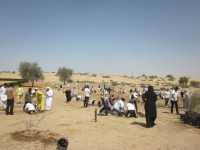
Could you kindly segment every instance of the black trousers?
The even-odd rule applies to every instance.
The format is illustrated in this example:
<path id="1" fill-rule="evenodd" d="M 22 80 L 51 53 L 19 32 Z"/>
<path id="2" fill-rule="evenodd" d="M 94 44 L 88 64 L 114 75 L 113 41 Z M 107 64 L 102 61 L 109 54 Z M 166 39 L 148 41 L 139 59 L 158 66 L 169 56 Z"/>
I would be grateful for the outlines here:
<path id="1" fill-rule="evenodd" d="M 105 109 L 105 115 L 108 115 L 109 106 L 108 105 L 108 101 L 104 101 L 106 102 L 103 102 L 103 107 L 100 111 L 101 114 Z"/>
<path id="2" fill-rule="evenodd" d="M 88 105 L 89 97 L 85 97 L 84 103 L 84 107 L 87 107 Z"/>
<path id="3" fill-rule="evenodd" d="M 6 114 L 13 114 L 14 104 L 14 99 L 8 99 L 7 101 Z"/>
<path id="4" fill-rule="evenodd" d="M 169 98 L 165 98 L 165 106 L 168 106 Z"/>
<path id="5" fill-rule="evenodd" d="M 179 113 L 178 108 L 178 104 L 177 101 L 171 101 L 171 113 L 173 113 L 173 108 L 175 104 L 176 112 L 178 115 Z"/>
<path id="6" fill-rule="evenodd" d="M 136 115 L 135 110 L 128 110 L 126 114 L 125 115 L 127 118 L 129 115 L 130 113 L 130 117 L 136 117 Z"/>
<path id="7" fill-rule="evenodd" d="M 137 114 L 138 113 L 137 100 L 136 100 L 132 103 L 134 103 L 136 110 Z"/>

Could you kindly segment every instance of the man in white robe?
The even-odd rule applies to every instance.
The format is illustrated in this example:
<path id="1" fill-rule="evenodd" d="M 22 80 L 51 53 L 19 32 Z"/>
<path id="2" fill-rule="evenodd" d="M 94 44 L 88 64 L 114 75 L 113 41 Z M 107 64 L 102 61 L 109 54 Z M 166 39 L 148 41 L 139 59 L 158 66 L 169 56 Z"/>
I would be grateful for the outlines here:
<path id="1" fill-rule="evenodd" d="M 7 95 L 5 94 L 6 92 L 6 88 L 7 84 L 5 82 L 4 84 L 0 89 L 0 108 L 1 110 L 5 110 L 7 105 Z"/>
<path id="2" fill-rule="evenodd" d="M 51 110 L 52 102 L 53 91 L 52 90 L 49 86 L 48 88 L 47 86 L 45 94 L 46 96 L 45 106 L 45 110 Z"/>

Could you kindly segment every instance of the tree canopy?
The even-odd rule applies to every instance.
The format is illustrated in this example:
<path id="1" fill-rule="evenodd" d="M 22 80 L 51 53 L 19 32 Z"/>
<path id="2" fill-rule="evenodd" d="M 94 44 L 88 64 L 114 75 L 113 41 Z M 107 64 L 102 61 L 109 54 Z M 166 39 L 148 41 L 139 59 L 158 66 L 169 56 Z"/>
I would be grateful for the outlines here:
<path id="1" fill-rule="evenodd" d="M 64 67 L 60 67 L 58 70 L 57 74 L 59 77 L 59 79 L 62 83 L 63 81 L 65 86 L 65 82 L 70 79 L 73 73 L 73 70 L 69 68 Z"/>
<path id="2" fill-rule="evenodd" d="M 179 84 L 183 85 L 187 85 L 189 80 L 189 78 L 187 77 L 180 77 L 179 80 Z"/>
<path id="3" fill-rule="evenodd" d="M 19 69 L 18 69 L 20 73 L 20 75 L 23 79 L 27 79 L 27 80 L 32 82 L 32 86 L 34 86 L 34 81 L 43 80 L 44 80 L 44 77 L 42 69 L 39 67 L 38 63 L 32 63 L 28 62 L 24 61 L 26 62 L 20 62 Z"/>

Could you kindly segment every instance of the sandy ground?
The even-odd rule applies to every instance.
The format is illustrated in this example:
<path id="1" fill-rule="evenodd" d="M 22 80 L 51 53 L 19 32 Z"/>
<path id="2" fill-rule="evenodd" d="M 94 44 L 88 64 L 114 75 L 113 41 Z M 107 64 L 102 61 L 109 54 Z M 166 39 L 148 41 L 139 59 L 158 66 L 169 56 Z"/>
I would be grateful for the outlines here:
<path id="1" fill-rule="evenodd" d="M 199 140 L 200 136 L 200 130 L 192 126 L 186 125 L 181 122 L 178 115 L 168 113 L 170 112 L 168 108 L 160 107 L 157 108 L 158 116 L 155 127 L 149 129 L 145 128 L 145 118 L 141 117 L 137 118 L 128 118 L 109 115 L 110 116 L 97 116 L 97 123 L 94 119 L 94 113 L 95 109 L 100 109 L 96 106 L 91 106 L 87 108 L 82 108 L 84 102 L 80 101 L 75 101 L 74 97 L 70 103 L 65 103 L 65 95 L 60 91 L 54 90 L 53 105 L 53 110 L 35 115 L 28 115 L 22 111 L 22 104 L 15 104 L 14 114 L 13 116 L 7 115 L 1 110 L 0 115 L 1 120 L 0 127 L 0 150 L 52 150 L 56 149 L 56 143 L 59 138 L 64 137 L 69 138 L 69 150 L 81 150 L 79 149 L 88 150 L 127 150 L 131 149 L 144 150 L 189 150 L 198 150 L 200 146 Z M 140 101 L 139 110 L 140 112 L 144 113 L 143 105 Z M 165 101 L 158 100 L 157 105 L 162 106 Z"/>
<path id="2" fill-rule="evenodd" d="M 152 128 L 147 129 L 145 126 L 145 117 L 133 118 L 118 117 L 110 115 L 108 116 L 97 116 L 97 122 L 95 122 L 94 113 L 95 109 L 100 110 L 100 108 L 96 106 L 90 106 L 87 108 L 83 108 L 83 101 L 75 101 L 74 97 L 70 103 L 66 103 L 65 94 L 61 91 L 53 89 L 54 93 L 52 110 L 36 114 L 38 115 L 28 115 L 22 111 L 23 104 L 15 104 L 14 112 L 14 116 L 6 115 L 4 111 L 0 111 L 0 117 L 1 121 L 0 126 L 0 150 L 55 150 L 56 146 L 57 140 L 62 137 L 68 138 L 69 142 L 68 150 L 128 150 L 132 149 L 139 150 L 196 150 L 200 150 L 200 144 L 199 140 L 200 136 L 200 132 L 199 128 L 185 124 L 179 120 L 180 116 L 175 114 L 171 114 L 169 108 L 164 108 L 164 100 L 157 100 L 157 108 L 158 116 L 156 120 L 157 125 Z M 58 78 L 53 76 L 45 79 L 49 82 L 58 82 Z M 140 112 L 144 113 L 144 107 L 140 97 L 139 110 Z M 99 99 L 101 94 L 91 94 L 91 98 Z M 116 93 L 119 97 L 129 97 L 129 94 L 120 95 Z M 26 92 L 28 87 L 23 87 Z M 182 108 L 179 113 L 183 113 Z M 84 77 L 83 81 L 88 78 Z M 82 94 L 80 90 L 78 94 Z M 3 77 L 1 73 L 0 77 Z M 17 78 L 17 76 L 12 78 Z"/>

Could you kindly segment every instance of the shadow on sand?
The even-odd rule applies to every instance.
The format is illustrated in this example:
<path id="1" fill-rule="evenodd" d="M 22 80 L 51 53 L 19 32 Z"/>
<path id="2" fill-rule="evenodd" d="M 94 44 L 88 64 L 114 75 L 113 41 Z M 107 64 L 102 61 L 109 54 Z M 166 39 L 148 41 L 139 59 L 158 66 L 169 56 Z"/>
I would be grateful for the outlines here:
<path id="1" fill-rule="evenodd" d="M 171 112 L 161 112 L 167 114 L 171 114 Z"/>
<path id="2" fill-rule="evenodd" d="M 145 123 L 137 122 L 133 122 L 130 124 L 134 125 L 138 125 L 146 128 L 146 124 Z"/>

